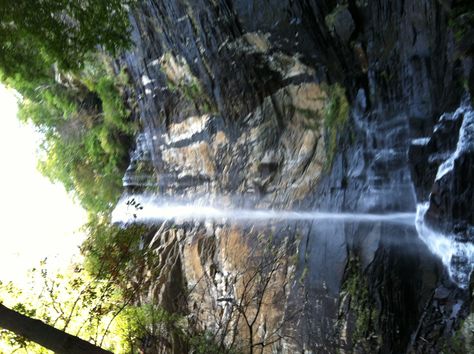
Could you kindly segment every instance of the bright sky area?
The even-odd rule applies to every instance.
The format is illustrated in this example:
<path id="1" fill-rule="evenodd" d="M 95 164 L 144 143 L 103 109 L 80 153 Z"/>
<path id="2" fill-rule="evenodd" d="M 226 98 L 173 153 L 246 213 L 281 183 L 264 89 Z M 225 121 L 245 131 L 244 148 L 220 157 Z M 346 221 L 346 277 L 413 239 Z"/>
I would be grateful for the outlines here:
<path id="1" fill-rule="evenodd" d="M 78 253 L 78 246 L 84 237 L 78 230 L 86 220 L 86 214 L 84 210 L 74 203 L 61 185 L 53 184 L 37 171 L 36 151 L 40 135 L 31 126 L 20 123 L 16 117 L 18 107 L 15 92 L 9 90 L 0 84 L 0 162 L 2 166 L 0 174 L 0 280 L 4 282 L 9 281 L 24 282 L 28 270 L 38 265 L 41 260 L 48 256 L 48 264 L 57 267 L 65 267 L 73 255 Z"/>

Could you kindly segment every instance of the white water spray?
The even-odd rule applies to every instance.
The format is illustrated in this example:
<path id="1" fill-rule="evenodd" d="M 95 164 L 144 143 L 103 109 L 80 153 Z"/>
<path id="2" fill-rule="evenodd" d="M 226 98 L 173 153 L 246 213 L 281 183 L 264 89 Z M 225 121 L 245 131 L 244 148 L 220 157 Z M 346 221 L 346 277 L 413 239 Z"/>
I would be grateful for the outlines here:
<path id="1" fill-rule="evenodd" d="M 240 209 L 226 208 L 215 206 L 203 205 L 199 203 L 188 203 L 180 204 L 166 203 L 140 196 L 130 196 L 121 200 L 113 213 L 113 221 L 119 223 L 141 222 L 152 224 L 167 220 L 173 219 L 177 222 L 184 221 L 203 221 L 205 220 L 243 222 L 270 221 L 315 221 L 319 220 L 347 222 L 384 222 L 408 225 L 414 225 L 416 213 L 395 213 L 381 214 L 359 213 L 330 212 L 310 211 L 297 211 L 266 209 Z"/>
<path id="2" fill-rule="evenodd" d="M 470 106 L 464 104 L 456 110 L 451 119 L 457 119 L 458 115 L 463 115 L 463 121 L 459 133 L 459 137 L 455 151 L 439 166 L 436 177 L 436 181 L 441 180 L 444 176 L 452 171 L 454 167 L 455 160 L 459 158 L 461 154 L 465 151 L 472 151 L 474 148 L 474 112 Z M 444 119 L 448 116 L 443 116 Z"/>
<path id="3" fill-rule="evenodd" d="M 469 282 L 470 273 L 474 270 L 474 244 L 467 242 L 462 242 L 456 241 L 454 235 L 445 235 L 431 229 L 424 221 L 424 217 L 429 207 L 429 203 L 419 204 L 417 210 L 416 223 L 416 227 L 418 234 L 421 239 L 428 247 L 432 253 L 439 257 L 446 268 L 452 280 L 460 287 L 466 288 Z"/>
<path id="4" fill-rule="evenodd" d="M 456 235 L 445 234 L 432 230 L 424 221 L 425 215 L 429 207 L 429 203 L 418 204 L 417 211 L 416 226 L 419 236 L 432 252 L 441 259 L 451 278 L 460 287 L 464 288 L 468 287 L 470 275 L 474 269 L 474 245 L 470 242 L 463 242 L 456 239 Z M 436 176 L 436 181 L 440 180 L 453 171 L 456 160 L 466 151 L 474 151 L 474 112 L 468 102 L 463 104 L 452 114 L 445 114 L 439 120 L 458 120 L 462 114 L 463 121 L 460 128 L 458 141 L 455 149 L 452 153 L 438 168 Z M 434 130 L 435 133 L 440 125 L 437 125 Z M 427 143 L 426 139 L 423 143 Z"/>
<path id="5" fill-rule="evenodd" d="M 236 222 L 244 223 L 248 222 L 289 221 L 324 221 L 369 223 L 380 222 L 411 226 L 415 226 L 420 238 L 428 247 L 430 251 L 441 259 L 443 264 L 447 269 L 450 276 L 459 286 L 465 288 L 469 281 L 469 276 L 474 266 L 474 245 L 456 241 L 454 236 L 442 234 L 431 229 L 424 223 L 424 217 L 428 207 L 428 203 L 418 205 L 417 213 L 390 213 L 384 214 L 307 211 L 276 210 L 272 209 L 238 209 L 204 205 L 198 202 L 190 203 L 171 203 L 145 195 L 133 195 L 122 198 L 112 214 L 113 222 L 125 224 L 138 222 L 148 224 L 157 224 L 167 220 L 173 220 L 176 224 L 195 221 Z"/>

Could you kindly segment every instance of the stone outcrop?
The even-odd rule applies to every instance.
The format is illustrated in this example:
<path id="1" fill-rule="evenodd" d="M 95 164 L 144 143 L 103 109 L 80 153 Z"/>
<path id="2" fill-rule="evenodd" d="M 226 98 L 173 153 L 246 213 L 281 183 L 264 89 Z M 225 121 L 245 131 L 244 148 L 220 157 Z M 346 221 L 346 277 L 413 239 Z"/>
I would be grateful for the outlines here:
<path id="1" fill-rule="evenodd" d="M 470 147 L 460 152 L 448 177 L 436 179 L 440 165 L 456 150 L 462 138 L 472 145 L 470 128 L 461 131 L 462 117 L 453 113 L 460 104 L 463 94 L 462 78 L 472 78 L 470 41 L 457 42 L 449 23 L 458 2 L 418 0 L 410 1 L 357 1 L 149 0 L 141 2 L 132 13 L 134 48 L 118 61 L 130 74 L 142 129 L 124 183 L 129 192 L 145 191 L 176 200 L 200 199 L 230 207 L 318 210 L 367 213 L 414 212 L 419 203 L 430 202 L 429 221 L 447 233 L 461 223 L 464 242 L 473 242 L 465 233 L 473 223 L 471 206 L 473 161 Z M 439 352 L 469 313 L 470 293 L 451 280 L 442 263 L 418 236 L 415 225 L 375 222 L 275 222 L 240 226 L 218 221 L 173 223 L 166 222 L 149 245 L 163 262 L 154 289 L 163 307 L 187 313 L 190 326 L 219 333 L 218 338 L 228 346 L 243 340 L 243 350 L 257 343 L 265 352 L 352 353 Z M 245 322 L 239 300 L 256 295 L 245 291 L 245 285 L 253 284 L 247 274 L 258 274 L 258 284 L 266 283 L 259 307 L 249 300 L 248 315 L 256 315 L 251 327 Z"/>

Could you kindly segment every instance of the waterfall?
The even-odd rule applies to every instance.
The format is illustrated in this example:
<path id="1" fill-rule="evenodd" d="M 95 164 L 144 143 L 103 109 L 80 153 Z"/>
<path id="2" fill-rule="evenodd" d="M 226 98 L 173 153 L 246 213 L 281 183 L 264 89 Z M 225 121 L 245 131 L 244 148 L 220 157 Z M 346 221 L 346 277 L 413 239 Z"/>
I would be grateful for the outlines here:
<path id="1" fill-rule="evenodd" d="M 444 234 L 438 231 L 433 230 L 425 221 L 425 216 L 430 206 L 430 202 L 418 203 L 416 221 L 416 228 L 421 239 L 428 247 L 430 251 L 439 257 L 446 268 L 452 280 L 459 286 L 463 288 L 467 287 L 470 279 L 470 275 L 474 268 L 474 245 L 468 238 L 466 234 L 467 230 L 458 235 L 454 234 Z M 448 120 L 456 120 L 462 115 L 463 119 L 462 124 L 459 130 L 459 136 L 455 150 L 448 154 L 442 163 L 438 167 L 434 183 L 440 183 L 445 178 L 449 181 L 453 176 L 456 160 L 462 157 L 463 154 L 472 154 L 474 151 L 474 112 L 467 99 L 453 114 L 445 114 L 440 119 L 440 123 L 434 127 L 433 135 L 440 129 L 442 122 Z M 411 143 L 427 145 L 430 139 L 417 139 Z M 458 198 L 462 197 L 456 194 L 451 196 L 451 198 Z M 433 199 L 431 193 L 427 200 Z"/>
<path id="2" fill-rule="evenodd" d="M 123 178 L 123 187 L 152 187 L 156 186 L 154 175 L 154 171 L 151 154 L 152 144 L 150 138 L 147 133 L 139 133 L 136 138 L 136 147 L 131 153 L 129 166 L 127 169 Z"/>
<path id="3" fill-rule="evenodd" d="M 445 235 L 439 232 L 432 230 L 424 221 L 425 214 L 429 207 L 429 203 L 418 204 L 416 219 L 416 228 L 419 236 L 428 247 L 432 253 L 439 257 L 446 268 L 452 280 L 460 287 L 464 288 L 468 287 L 470 275 L 474 268 L 474 244 L 467 242 L 457 241 L 455 235 Z"/>
<path id="4" fill-rule="evenodd" d="M 209 220 L 227 222 L 252 222 L 273 220 L 278 221 L 317 221 L 362 222 L 383 222 L 407 225 L 414 225 L 416 213 L 389 213 L 385 214 L 312 211 L 279 210 L 273 209 L 247 209 L 227 208 L 217 205 L 206 204 L 201 201 L 179 203 L 160 200 L 151 196 L 137 195 L 130 195 L 121 199 L 113 213 L 113 222 L 118 223 L 129 223 L 138 222 L 150 224 L 157 224 L 163 221 L 172 219 L 176 222 L 197 221 Z"/>
<path id="5" fill-rule="evenodd" d="M 436 177 L 436 182 L 442 178 L 453 170 L 455 160 L 464 152 L 469 151 L 474 151 L 474 113 L 471 107 L 464 103 L 453 115 L 453 118 L 461 114 L 464 116 L 463 119 L 459 134 L 459 139 L 455 151 L 439 166 L 438 171 Z M 437 129 L 435 126 L 435 131 Z"/>

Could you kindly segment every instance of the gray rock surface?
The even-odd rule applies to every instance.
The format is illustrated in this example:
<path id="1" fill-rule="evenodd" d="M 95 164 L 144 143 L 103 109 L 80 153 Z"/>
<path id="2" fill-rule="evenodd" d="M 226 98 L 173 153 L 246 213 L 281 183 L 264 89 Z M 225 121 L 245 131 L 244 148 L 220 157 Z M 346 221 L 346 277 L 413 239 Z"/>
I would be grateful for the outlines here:
<path id="1" fill-rule="evenodd" d="M 472 226 L 472 180 L 473 162 L 468 153 L 455 164 L 453 182 L 436 183 L 437 155 L 454 150 L 461 121 L 450 120 L 432 136 L 434 125 L 444 112 L 454 112 L 462 98 L 463 61 L 470 60 L 469 55 L 457 56 L 455 38 L 449 27 L 449 4 L 429 0 L 400 1 L 379 0 L 371 1 L 269 1 L 237 0 L 223 1 L 145 0 L 132 13 L 134 49 L 121 58 L 119 65 L 126 67 L 132 79 L 137 106 L 135 111 L 143 127 L 132 163 L 124 179 L 128 192 L 146 191 L 177 199 L 205 198 L 232 207 L 317 210 L 367 213 L 413 212 L 431 193 L 433 222 L 439 225 L 449 211 L 470 211 L 447 216 Z M 151 245 L 166 265 L 154 287 L 165 308 L 175 309 L 177 301 L 190 287 L 197 290 L 180 309 L 190 314 L 199 327 L 216 331 L 216 324 L 230 322 L 228 295 L 242 287 L 235 275 L 245 266 L 246 257 L 257 257 L 258 234 L 272 236 L 278 250 L 287 256 L 273 285 L 279 290 L 257 320 L 256 340 L 270 335 L 263 328 L 278 328 L 281 339 L 265 348 L 265 352 L 346 353 L 369 353 L 436 352 L 469 312 L 469 291 L 456 288 L 441 263 L 419 238 L 415 227 L 389 223 L 310 222 L 241 225 L 213 222 L 205 223 L 163 224 L 157 242 Z M 349 108 L 345 121 L 332 128 L 327 118 L 333 87 L 340 87 Z M 447 200 L 437 196 L 465 194 L 469 196 Z M 434 213 L 435 203 L 439 204 L 444 213 Z M 459 207 L 451 207 L 459 199 Z"/>

